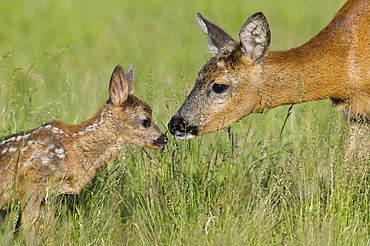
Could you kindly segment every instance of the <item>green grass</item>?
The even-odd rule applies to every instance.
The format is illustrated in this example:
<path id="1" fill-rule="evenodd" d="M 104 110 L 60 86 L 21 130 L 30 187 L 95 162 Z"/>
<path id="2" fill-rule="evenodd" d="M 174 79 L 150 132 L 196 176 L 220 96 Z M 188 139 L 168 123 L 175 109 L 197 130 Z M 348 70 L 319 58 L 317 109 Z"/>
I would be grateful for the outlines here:
<path id="1" fill-rule="evenodd" d="M 251 115 L 225 130 L 203 136 L 187 142 L 178 141 L 171 136 L 169 144 L 162 150 L 157 151 L 130 147 L 99 171 L 92 183 L 79 195 L 56 196 L 48 207 L 55 214 L 53 224 L 42 236 L 44 244 L 61 245 L 369 245 L 370 224 L 369 177 L 365 163 L 361 166 L 344 163 L 347 125 L 342 115 L 333 109 L 328 100 L 295 105 L 284 127 L 289 106 L 276 108 L 265 115 Z M 267 17 L 272 31 L 272 50 L 283 50 L 302 44 L 321 30 L 331 19 L 344 1 L 324 0 L 304 1 L 274 0 L 252 1 L 167 1 L 71 1 L 14 0 L 2 2 L 0 10 L 0 111 L 0 130 L 2 136 L 38 126 L 52 119 L 59 119 L 68 123 L 78 123 L 92 116 L 107 99 L 109 77 L 115 65 L 120 64 L 127 68 L 130 63 L 135 64 L 135 94 L 152 104 L 156 121 L 162 130 L 184 100 L 194 83 L 198 69 L 211 56 L 207 51 L 207 43 L 195 20 L 195 12 L 201 12 L 222 27 L 235 38 L 246 19 L 256 11 L 263 11 Z M 27 235 L 20 233 L 13 238 L 13 230 L 18 214 L 15 204 L 9 210 L 0 232 L 0 245 L 27 245 Z"/>

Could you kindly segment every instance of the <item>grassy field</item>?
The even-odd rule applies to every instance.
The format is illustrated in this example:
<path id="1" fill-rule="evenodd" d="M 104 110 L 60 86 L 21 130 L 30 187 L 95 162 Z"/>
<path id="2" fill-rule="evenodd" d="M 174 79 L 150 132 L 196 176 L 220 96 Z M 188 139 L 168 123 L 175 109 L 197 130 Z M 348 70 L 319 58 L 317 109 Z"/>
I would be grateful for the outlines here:
<path id="1" fill-rule="evenodd" d="M 225 130 L 200 137 L 190 141 L 178 141 L 169 135 L 169 143 L 163 150 L 155 151 L 128 146 L 124 152 L 99 171 L 92 183 L 79 195 L 55 196 L 48 207 L 55 214 L 53 224 L 42 236 L 42 243 L 53 245 L 370 245 L 370 201 L 368 163 L 344 163 L 347 125 L 343 116 L 332 108 L 330 101 L 319 101 L 294 106 L 288 119 L 289 106 L 276 108 L 264 115 L 251 115 Z M 54 118 L 74 124 L 90 118 L 108 98 L 108 82 L 114 66 L 120 64 L 126 69 L 131 62 L 135 67 L 135 94 L 152 104 L 156 121 L 162 130 L 166 130 L 166 124 L 182 103 L 193 85 L 199 68 L 212 55 L 207 52 L 207 42 L 195 20 L 195 13 L 200 12 L 221 26 L 236 39 L 242 25 L 251 14 L 262 10 L 267 17 L 272 31 L 271 50 L 284 50 L 300 45 L 318 33 L 332 18 L 345 1 L 333 0 L 288 0 L 170 1 L 166 0 L 150 1 L 73 1 L 13 0 L 1 2 L 0 11 L 0 126 L 1 136 L 36 127 Z M 18 214 L 17 206 L 11 206 L 0 230 L 0 245 L 27 245 L 27 235 L 20 233 L 14 238 L 13 231 Z"/>

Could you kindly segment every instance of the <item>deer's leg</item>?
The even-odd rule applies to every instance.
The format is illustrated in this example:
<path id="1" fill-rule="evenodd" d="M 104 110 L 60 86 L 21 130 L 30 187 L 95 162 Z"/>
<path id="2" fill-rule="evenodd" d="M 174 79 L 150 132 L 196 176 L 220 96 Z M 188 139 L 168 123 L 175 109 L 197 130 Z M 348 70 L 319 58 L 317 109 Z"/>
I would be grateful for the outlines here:
<path id="1" fill-rule="evenodd" d="M 37 195 L 33 195 L 35 196 L 30 196 L 27 202 L 23 208 L 22 210 L 21 219 L 22 226 L 24 226 L 27 230 L 35 232 L 40 235 L 40 234 L 48 228 L 51 217 L 51 213 L 47 212 L 45 208 L 45 199 L 43 196 Z"/>
<path id="2" fill-rule="evenodd" d="M 38 198 L 34 197 L 30 197 L 25 206 L 23 207 L 21 217 L 22 226 L 26 227 L 27 229 L 36 230 L 35 226 L 39 220 L 40 214 L 41 214 L 43 209 L 41 206 L 40 202 L 37 202 Z"/>
<path id="3" fill-rule="evenodd" d="M 348 146 L 346 156 L 346 161 L 347 165 L 356 165 L 359 169 L 363 169 L 366 162 L 370 162 L 370 152 L 369 154 L 370 146 L 370 121 L 367 119 L 358 119 L 356 120 L 351 120 L 350 123 L 349 137 L 348 142 Z"/>

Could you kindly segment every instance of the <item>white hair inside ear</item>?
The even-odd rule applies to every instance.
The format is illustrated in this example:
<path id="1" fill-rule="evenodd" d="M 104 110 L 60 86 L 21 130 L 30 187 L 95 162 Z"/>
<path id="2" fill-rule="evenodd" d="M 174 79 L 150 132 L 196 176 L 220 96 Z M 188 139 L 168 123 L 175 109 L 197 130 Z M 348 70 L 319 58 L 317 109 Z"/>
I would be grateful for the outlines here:
<path id="1" fill-rule="evenodd" d="M 206 36 L 208 41 L 208 47 L 209 51 L 215 55 L 216 55 L 222 50 L 229 47 L 231 43 L 232 45 L 236 44 L 236 42 L 223 30 L 198 13 L 196 16 L 197 21 L 199 26 Z"/>

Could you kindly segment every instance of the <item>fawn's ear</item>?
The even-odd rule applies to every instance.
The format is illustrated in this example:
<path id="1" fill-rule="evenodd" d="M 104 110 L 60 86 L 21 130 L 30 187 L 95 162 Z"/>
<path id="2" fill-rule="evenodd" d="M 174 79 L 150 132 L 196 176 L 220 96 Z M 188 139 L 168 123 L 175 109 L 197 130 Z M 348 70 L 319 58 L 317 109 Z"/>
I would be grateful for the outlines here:
<path id="1" fill-rule="evenodd" d="M 129 93 L 129 85 L 127 82 L 126 76 L 123 69 L 120 65 L 117 65 L 114 70 L 111 77 L 109 89 L 110 98 L 112 102 L 114 105 L 118 105 L 126 101 L 127 98 Z"/>
<path id="2" fill-rule="evenodd" d="M 241 29 L 239 35 L 244 55 L 250 58 L 257 63 L 262 63 L 270 44 L 270 31 L 268 23 L 265 16 L 262 12 L 258 12 L 251 16 L 246 22 Z"/>
<path id="3" fill-rule="evenodd" d="M 126 72 L 126 78 L 128 85 L 128 91 L 129 93 L 133 93 L 134 87 L 134 67 L 131 63 Z"/>
<path id="4" fill-rule="evenodd" d="M 198 24 L 202 30 L 206 35 L 208 40 L 210 49 L 214 55 L 216 55 L 224 51 L 231 51 L 235 48 L 236 42 L 223 30 L 214 24 L 204 17 L 199 13 L 197 13 L 196 17 Z"/>

